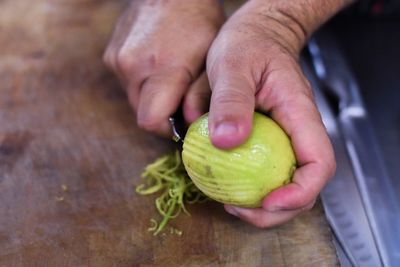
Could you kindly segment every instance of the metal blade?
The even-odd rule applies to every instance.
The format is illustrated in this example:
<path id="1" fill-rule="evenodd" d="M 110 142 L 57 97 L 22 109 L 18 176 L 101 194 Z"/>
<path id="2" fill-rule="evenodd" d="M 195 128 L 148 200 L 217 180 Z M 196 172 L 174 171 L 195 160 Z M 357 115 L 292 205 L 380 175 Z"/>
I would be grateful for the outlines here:
<path id="1" fill-rule="evenodd" d="M 394 191 L 393 186 L 385 168 L 375 135 L 357 85 L 351 71 L 334 40 L 327 33 L 320 33 L 310 45 L 310 49 L 312 53 L 318 76 L 324 85 L 324 89 L 338 98 L 338 113 L 336 117 L 338 124 L 338 128 L 343 138 L 347 154 L 350 160 L 356 184 L 376 247 L 383 266 L 397 266 L 400 261 L 400 204 Z"/>
<path id="2" fill-rule="evenodd" d="M 321 198 L 327 218 L 338 241 L 349 261 L 354 266 L 380 266 L 382 265 L 369 224 L 357 186 L 350 159 L 347 153 L 346 146 L 338 127 L 336 119 L 329 104 L 320 87 L 316 78 L 307 66 L 302 67 L 314 90 L 314 95 L 324 123 L 326 127 L 335 151 L 338 168 L 334 176 L 321 193 Z"/>

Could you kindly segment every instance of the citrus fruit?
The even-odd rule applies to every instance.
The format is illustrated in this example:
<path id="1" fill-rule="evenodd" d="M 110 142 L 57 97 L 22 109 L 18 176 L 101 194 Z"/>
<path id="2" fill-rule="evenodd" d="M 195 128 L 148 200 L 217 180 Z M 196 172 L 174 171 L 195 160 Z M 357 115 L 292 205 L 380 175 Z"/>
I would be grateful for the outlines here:
<path id="1" fill-rule="evenodd" d="M 253 129 L 248 139 L 241 146 L 226 150 L 219 149 L 213 146 L 210 140 L 208 126 L 208 113 L 202 116 L 190 126 L 184 140 L 182 157 L 185 168 L 195 185 L 205 194 L 216 201 L 237 206 L 253 208 L 261 206 L 262 200 L 268 193 L 277 188 L 290 182 L 296 166 L 296 158 L 289 138 L 282 128 L 270 118 L 260 113 L 255 112 L 253 118 Z"/>

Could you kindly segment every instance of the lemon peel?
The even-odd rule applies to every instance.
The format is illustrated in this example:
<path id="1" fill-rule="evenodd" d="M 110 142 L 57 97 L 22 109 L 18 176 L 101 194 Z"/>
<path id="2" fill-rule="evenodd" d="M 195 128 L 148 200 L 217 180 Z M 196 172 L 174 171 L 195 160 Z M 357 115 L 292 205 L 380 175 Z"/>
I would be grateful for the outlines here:
<path id="1" fill-rule="evenodd" d="M 158 235 L 166 226 L 170 220 L 178 217 L 182 211 L 186 214 L 190 215 L 185 205 L 204 202 L 208 199 L 193 183 L 187 173 L 182 162 L 180 152 L 175 150 L 175 153 L 166 155 L 159 158 L 145 168 L 141 175 L 141 177 L 144 181 L 136 187 L 136 192 L 141 195 L 159 194 L 155 201 L 156 208 L 162 219 L 158 221 L 153 218 L 150 221 L 150 226 L 147 231 L 153 232 L 154 235 Z M 182 231 L 176 229 L 174 232 L 178 235 L 182 235 Z"/>

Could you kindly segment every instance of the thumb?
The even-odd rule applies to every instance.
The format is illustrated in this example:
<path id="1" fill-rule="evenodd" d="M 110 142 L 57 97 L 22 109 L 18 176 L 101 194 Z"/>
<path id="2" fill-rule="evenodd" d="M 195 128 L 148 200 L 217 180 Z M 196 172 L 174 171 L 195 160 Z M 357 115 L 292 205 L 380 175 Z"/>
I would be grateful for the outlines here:
<path id="1" fill-rule="evenodd" d="M 208 74 L 212 91 L 209 115 L 209 128 L 211 141 L 213 145 L 219 148 L 226 149 L 232 148 L 241 144 L 248 138 L 252 128 L 252 122 L 255 103 L 255 86 L 253 82 L 243 74 L 243 70 L 224 67 L 222 63 L 218 68 L 212 68 Z"/>

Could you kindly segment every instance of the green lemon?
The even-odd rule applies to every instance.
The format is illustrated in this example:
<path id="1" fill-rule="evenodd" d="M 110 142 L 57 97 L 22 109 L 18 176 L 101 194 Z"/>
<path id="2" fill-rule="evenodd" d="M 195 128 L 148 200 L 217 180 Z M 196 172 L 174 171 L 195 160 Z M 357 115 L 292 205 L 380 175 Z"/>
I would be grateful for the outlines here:
<path id="1" fill-rule="evenodd" d="M 205 194 L 216 201 L 237 206 L 253 208 L 261 206 L 262 199 L 271 191 L 290 182 L 296 166 L 296 158 L 289 137 L 278 124 L 268 117 L 256 112 L 253 117 L 253 130 L 246 142 L 238 147 L 228 150 L 218 149 L 211 144 L 209 136 L 208 123 L 208 113 L 202 116 L 190 126 L 184 140 L 182 156 L 183 162 L 188 173 L 195 185 Z"/>

